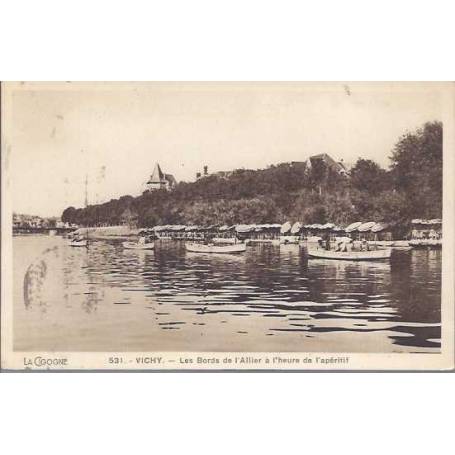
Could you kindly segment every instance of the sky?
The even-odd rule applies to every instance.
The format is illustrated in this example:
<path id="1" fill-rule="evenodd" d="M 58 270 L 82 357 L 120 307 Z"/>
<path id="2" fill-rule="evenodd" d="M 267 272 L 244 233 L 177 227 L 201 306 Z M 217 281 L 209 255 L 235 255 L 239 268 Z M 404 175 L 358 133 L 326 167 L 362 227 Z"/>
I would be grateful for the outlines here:
<path id="1" fill-rule="evenodd" d="M 165 173 L 173 174 L 178 181 L 193 181 L 205 164 L 211 172 L 241 168 L 256 169 L 283 162 L 303 161 L 313 154 L 327 153 L 337 160 L 353 163 L 360 157 L 373 160 L 387 168 L 393 146 L 404 133 L 415 130 L 427 121 L 442 120 L 443 84 L 402 83 L 100 83 L 10 83 L 4 87 L 6 97 L 4 123 L 5 143 L 9 151 L 7 171 L 11 183 L 13 212 L 45 216 L 59 216 L 67 206 L 84 207 L 85 180 L 88 176 L 88 200 L 90 204 L 105 202 L 123 195 L 140 195 L 146 188 L 145 184 L 157 161 Z"/>

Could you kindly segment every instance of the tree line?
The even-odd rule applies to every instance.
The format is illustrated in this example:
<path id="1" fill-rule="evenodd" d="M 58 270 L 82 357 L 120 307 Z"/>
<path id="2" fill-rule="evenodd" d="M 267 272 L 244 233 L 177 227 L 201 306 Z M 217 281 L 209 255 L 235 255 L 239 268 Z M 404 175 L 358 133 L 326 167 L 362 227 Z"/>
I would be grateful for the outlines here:
<path id="1" fill-rule="evenodd" d="M 172 191 L 160 190 L 145 193 L 138 197 L 126 196 L 104 203 L 81 208 L 68 207 L 62 214 L 62 221 L 88 226 L 128 224 L 144 227 L 166 224 L 226 225 L 257 223 L 280 223 L 286 221 L 300 221 L 304 223 L 320 223 L 331 222 L 342 225 L 355 221 L 383 221 L 407 229 L 412 218 L 440 218 L 442 214 L 442 122 L 434 121 L 425 124 L 414 132 L 407 133 L 400 137 L 389 156 L 390 164 L 388 169 L 384 169 L 372 160 L 359 158 L 348 175 L 342 175 L 322 160 L 313 160 L 310 167 L 306 162 L 283 163 L 259 170 L 237 170 L 227 177 L 210 175 L 191 183 L 181 181 Z"/>

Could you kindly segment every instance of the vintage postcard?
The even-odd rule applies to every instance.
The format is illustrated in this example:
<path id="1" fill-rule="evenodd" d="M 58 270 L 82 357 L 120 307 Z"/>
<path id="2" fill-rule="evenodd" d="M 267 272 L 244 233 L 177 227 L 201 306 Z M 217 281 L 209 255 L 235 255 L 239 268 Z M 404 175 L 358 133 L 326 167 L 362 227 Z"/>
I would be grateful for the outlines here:
<path id="1" fill-rule="evenodd" d="M 197 82 L 167 83 L 7 82 L 1 84 L 1 368 L 5 370 L 451 370 L 454 366 L 454 259 L 455 85 L 451 82 L 251 82 L 245 83 Z"/>

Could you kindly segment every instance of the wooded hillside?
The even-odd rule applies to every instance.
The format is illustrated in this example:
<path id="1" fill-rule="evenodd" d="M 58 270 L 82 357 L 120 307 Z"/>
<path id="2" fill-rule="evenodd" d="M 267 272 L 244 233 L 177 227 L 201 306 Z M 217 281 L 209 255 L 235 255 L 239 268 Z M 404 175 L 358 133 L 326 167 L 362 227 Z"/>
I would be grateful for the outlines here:
<path id="1" fill-rule="evenodd" d="M 237 170 L 226 178 L 210 175 L 191 183 L 180 182 L 173 191 L 160 190 L 145 193 L 138 197 L 126 196 L 101 204 L 77 209 L 69 206 L 62 214 L 62 220 L 86 226 L 128 224 L 151 226 L 162 224 L 193 224 L 200 225 L 252 223 L 274 223 L 288 221 L 301 221 L 305 223 L 329 223 L 344 224 L 356 221 L 383 221 L 406 225 L 414 218 L 442 218 L 442 122 L 431 122 L 414 132 L 401 137 L 391 152 L 389 169 L 383 169 L 373 161 L 359 158 L 348 176 L 340 175 L 321 160 L 315 160 L 309 168 L 305 162 L 273 165 L 261 170 Z"/>

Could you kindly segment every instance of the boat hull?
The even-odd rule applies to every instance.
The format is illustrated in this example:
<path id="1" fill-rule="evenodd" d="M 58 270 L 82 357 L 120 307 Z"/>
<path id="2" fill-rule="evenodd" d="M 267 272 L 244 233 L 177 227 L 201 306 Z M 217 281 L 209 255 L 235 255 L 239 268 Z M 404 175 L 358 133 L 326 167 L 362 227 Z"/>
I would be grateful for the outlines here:
<path id="1" fill-rule="evenodd" d="M 72 247 L 87 247 L 88 245 L 88 241 L 86 240 L 76 241 L 74 240 L 69 243 L 69 245 Z"/>
<path id="2" fill-rule="evenodd" d="M 241 253 L 246 251 L 246 244 L 242 243 L 241 244 L 227 245 L 208 245 L 192 243 L 186 243 L 185 246 L 187 251 L 197 253 Z"/>
<path id="3" fill-rule="evenodd" d="M 308 254 L 310 258 L 317 258 L 337 260 L 362 261 L 382 260 L 386 260 L 390 259 L 391 255 L 391 248 L 372 251 L 359 251 L 341 252 L 329 251 L 321 249 L 312 249 L 308 250 Z"/>
<path id="4" fill-rule="evenodd" d="M 140 250 L 153 250 L 154 248 L 154 243 L 143 244 L 139 244 L 134 242 L 123 242 L 122 245 L 125 249 Z"/>

